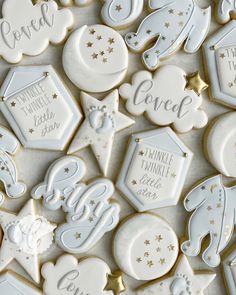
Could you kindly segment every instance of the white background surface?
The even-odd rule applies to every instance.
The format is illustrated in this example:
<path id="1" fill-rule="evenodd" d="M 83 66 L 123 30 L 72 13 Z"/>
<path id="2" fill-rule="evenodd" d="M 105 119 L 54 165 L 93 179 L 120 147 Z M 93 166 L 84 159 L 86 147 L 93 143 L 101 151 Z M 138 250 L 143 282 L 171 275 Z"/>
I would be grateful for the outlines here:
<path id="1" fill-rule="evenodd" d="M 191 148 L 195 155 L 194 159 L 187 178 L 181 199 L 178 206 L 153 211 L 165 218 L 173 227 L 180 239 L 185 236 L 187 221 L 190 216 L 184 209 L 182 203 L 184 196 L 194 183 L 200 179 L 216 172 L 212 166 L 208 163 L 204 157 L 202 146 L 202 137 L 205 130 L 198 130 L 180 136 L 183 141 Z M 2 206 L 12 210 L 18 211 L 30 197 L 30 191 L 32 187 L 42 181 L 46 171 L 51 162 L 65 153 L 21 149 L 15 159 L 18 165 L 19 171 L 19 179 L 24 180 L 28 187 L 28 191 L 24 197 L 18 200 L 11 200 L 7 199 Z M 109 170 L 109 178 L 115 181 L 120 168 L 127 145 L 128 136 L 132 133 L 151 129 L 156 127 L 143 117 L 140 117 L 136 119 L 136 124 L 130 128 L 121 132 L 116 136 Z M 65 83 L 70 89 L 79 103 L 79 95 L 80 91 L 72 85 L 65 75 L 62 68 L 61 59 L 63 45 L 55 47 L 51 46 L 42 54 L 36 57 L 24 57 L 20 65 L 31 65 L 52 64 L 62 77 Z M 190 56 L 180 51 L 162 64 L 175 64 L 181 66 L 188 74 L 199 70 L 204 75 L 201 49 L 198 53 Z M 72 8 L 75 18 L 74 29 L 85 24 L 89 25 L 102 22 L 99 17 L 101 5 L 100 0 L 94 0 L 93 4 L 85 8 Z M 112 257 L 112 232 L 105 235 L 105 237 L 89 252 L 78 256 L 79 259 L 84 256 L 95 255 L 104 259 L 114 271 L 117 268 Z M 76 153 L 83 158 L 87 165 L 87 171 L 86 180 L 100 176 L 100 172 L 94 157 L 89 148 Z M 214 118 L 223 113 L 230 110 L 210 101 L 206 91 L 203 95 L 204 99 L 203 106 L 207 113 L 210 121 Z M 217 267 L 217 277 L 205 292 L 205 294 L 212 295 L 225 295 L 226 293 L 221 270 Z M 141 63 L 139 54 L 130 54 L 130 63 L 128 75 L 126 80 L 128 81 L 131 74 L 138 70 L 145 69 Z M 50 212 L 41 208 L 39 201 L 36 207 L 53 222 L 62 222 L 65 217 L 64 212 Z M 122 205 L 121 218 L 135 212 L 116 190 L 114 197 Z M 43 255 L 42 262 L 52 259 L 56 259 L 62 252 L 55 244 L 48 252 Z M 124 275 L 124 279 L 127 286 L 127 291 L 121 294 L 128 295 L 134 294 L 131 290 L 143 283 L 134 280 Z M 206 265 L 202 262 L 201 258 L 189 258 L 190 263 L 195 270 L 208 269 Z M 2 83 L 7 73 L 11 66 L 4 61 L 0 59 L 0 84 Z M 30 280 L 29 276 L 25 272 L 15 261 L 9 265 L 8 269 L 13 269 Z M 214 1 L 207 0 L 195 0 L 202 7 L 206 7 Z M 211 31 L 212 33 L 220 26 L 215 23 L 213 16 Z M 8 128 L 8 124 L 0 113 L 0 123 Z M 139 21 L 128 29 L 135 30 Z M 122 100 L 120 110 L 125 113 Z M 93 95 L 98 98 L 103 97 L 103 95 Z M 129 30 L 120 32 L 123 34 Z M 4 1 L 0 0 L 1 5 Z"/>

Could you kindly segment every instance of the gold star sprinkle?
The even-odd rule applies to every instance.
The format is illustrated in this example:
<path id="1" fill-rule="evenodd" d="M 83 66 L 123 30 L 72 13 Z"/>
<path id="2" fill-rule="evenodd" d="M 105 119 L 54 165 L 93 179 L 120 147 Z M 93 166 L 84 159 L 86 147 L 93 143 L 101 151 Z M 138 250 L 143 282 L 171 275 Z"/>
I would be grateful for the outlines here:
<path id="1" fill-rule="evenodd" d="M 95 205 L 95 201 L 93 200 L 91 200 L 90 203 L 90 205 Z"/>
<path id="2" fill-rule="evenodd" d="M 57 99 L 58 95 L 55 93 L 52 95 L 53 99 Z"/>
<path id="3" fill-rule="evenodd" d="M 91 217 L 90 216 L 88 220 L 90 221 L 88 222 L 93 222 L 93 218 Z"/>
<path id="4" fill-rule="evenodd" d="M 150 241 L 148 240 L 147 240 L 143 243 L 146 245 L 150 245 Z"/>
<path id="5" fill-rule="evenodd" d="M 78 233 L 78 231 L 75 235 L 75 239 L 77 240 L 81 238 L 81 233 Z"/>
<path id="6" fill-rule="evenodd" d="M 14 102 L 11 102 L 11 106 L 14 107 L 15 107 L 16 103 L 17 102 L 12 101 Z"/>
<path id="7" fill-rule="evenodd" d="M 142 262 L 142 259 L 140 257 L 135 260 L 139 263 Z"/>
<path id="8" fill-rule="evenodd" d="M 102 38 L 102 36 L 97 36 L 97 40 L 101 40 Z"/>
<path id="9" fill-rule="evenodd" d="M 139 151 L 139 155 L 143 156 L 144 154 L 144 152 L 143 151 Z"/>
<path id="10" fill-rule="evenodd" d="M 174 251 L 175 248 L 172 244 L 168 246 L 169 251 Z"/>
<path id="11" fill-rule="evenodd" d="M 126 291 L 126 286 L 125 288 L 124 282 L 122 277 L 122 273 L 120 271 L 116 271 L 112 274 L 108 274 L 107 277 L 107 283 L 104 289 L 104 291 L 111 291 L 115 294 L 113 295 L 118 295 L 123 292 Z"/>
<path id="12" fill-rule="evenodd" d="M 65 168 L 64 171 L 66 173 L 70 172 L 69 171 L 69 168 Z"/>
<path id="13" fill-rule="evenodd" d="M 169 28 L 170 24 L 171 23 L 166 22 L 165 25 L 166 28 Z"/>
<path id="14" fill-rule="evenodd" d="M 34 131 L 35 130 L 31 128 L 30 130 L 29 128 L 29 133 L 31 133 L 31 135 Z"/>
<path id="15" fill-rule="evenodd" d="M 144 257 L 149 257 L 149 253 L 147 252 L 145 252 L 144 255 Z"/>
<path id="16" fill-rule="evenodd" d="M 172 9 L 171 8 L 168 12 L 170 13 L 168 14 L 174 14 L 174 10 Z"/>
<path id="17" fill-rule="evenodd" d="M 133 185 L 136 185 L 137 183 L 136 179 L 135 181 L 134 179 L 132 182 Z"/>
<path id="18" fill-rule="evenodd" d="M 156 240 L 159 242 L 164 239 L 162 237 L 161 235 L 157 235 L 155 239 Z"/>
<path id="19" fill-rule="evenodd" d="M 91 35 L 93 35 L 97 32 L 93 29 L 89 29 L 91 30 L 89 31 Z"/>
<path id="20" fill-rule="evenodd" d="M 115 10 L 119 12 L 122 10 L 122 6 L 120 5 L 116 5 L 116 9 Z"/>
<path id="21" fill-rule="evenodd" d="M 0 133 L 0 139 L 4 138 L 3 137 L 2 133 L 1 135 Z"/>
<path id="22" fill-rule="evenodd" d="M 94 53 L 93 52 L 92 57 L 93 59 L 97 59 L 98 58 L 98 54 Z"/>
<path id="23" fill-rule="evenodd" d="M 220 58 L 223 58 L 221 59 L 225 58 L 225 54 L 223 52 L 221 55 L 220 53 Z"/>
<path id="24" fill-rule="evenodd" d="M 115 43 L 114 38 L 109 38 L 108 41 L 109 44 L 111 44 Z"/>
<path id="25" fill-rule="evenodd" d="M 209 205 L 207 208 L 208 211 L 211 211 L 212 209 L 211 205 L 210 207 Z"/>
<path id="26" fill-rule="evenodd" d="M 156 250 L 157 252 L 161 252 L 161 248 L 159 246 Z"/>
<path id="27" fill-rule="evenodd" d="M 165 264 L 165 258 L 160 258 L 159 262 L 161 265 Z"/>
<path id="28" fill-rule="evenodd" d="M 150 267 L 152 267 L 154 265 L 153 261 L 147 261 L 147 265 Z"/>
<path id="29" fill-rule="evenodd" d="M 112 53 L 113 52 L 113 48 L 112 47 L 108 47 L 107 51 L 109 52 L 107 53 Z"/>
<path id="30" fill-rule="evenodd" d="M 212 224 L 214 224 L 214 220 L 210 220 L 210 224 L 214 225 Z"/>
<path id="31" fill-rule="evenodd" d="M 93 43 L 92 42 L 88 42 L 87 44 L 88 45 L 86 46 L 91 48 L 93 45 Z"/>
<path id="32" fill-rule="evenodd" d="M 202 92 L 208 88 L 208 84 L 205 83 L 201 78 L 199 72 L 196 72 L 187 76 L 186 77 L 186 84 L 185 88 L 191 90 L 192 90 L 199 96 L 201 93 Z"/>
<path id="33" fill-rule="evenodd" d="M 103 63 L 107 63 L 107 58 L 103 58 Z"/>

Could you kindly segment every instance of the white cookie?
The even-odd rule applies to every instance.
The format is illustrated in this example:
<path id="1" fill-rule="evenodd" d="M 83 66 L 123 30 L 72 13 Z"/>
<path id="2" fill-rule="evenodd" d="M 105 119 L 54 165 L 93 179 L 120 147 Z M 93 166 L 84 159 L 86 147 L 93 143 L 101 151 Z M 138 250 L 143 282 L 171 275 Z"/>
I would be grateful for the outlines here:
<path id="1" fill-rule="evenodd" d="M 130 217 L 120 225 L 115 234 L 113 242 L 113 251 L 114 257 L 120 269 L 130 276 L 138 280 L 152 280 L 160 277 L 168 273 L 175 263 L 178 255 L 178 240 L 176 234 L 166 221 L 160 217 L 149 213 L 143 213 L 141 214 L 137 214 Z"/>
<path id="2" fill-rule="evenodd" d="M 25 205 L 17 215 L 6 211 L 0 210 L 0 224 L 4 233 L 3 240 L 1 244 L 0 255 L 0 272 L 14 259 L 18 261 L 35 282 L 40 283 L 39 260 L 39 254 L 44 252 L 51 246 L 53 238 L 53 232 L 56 227 L 55 225 L 49 223 L 44 217 L 36 215 L 34 206 L 34 202 L 31 198 Z"/>
<path id="3" fill-rule="evenodd" d="M 61 4 L 61 5 L 66 6 L 70 6 L 74 4 L 77 6 L 85 6 L 89 5 L 92 1 L 93 0 L 59 0 Z"/>
<path id="4" fill-rule="evenodd" d="M 228 22 L 232 18 L 236 18 L 236 4 L 235 0 L 217 0 L 216 9 L 216 17 L 218 22 L 222 24 L 224 24 Z"/>
<path id="5" fill-rule="evenodd" d="M 203 46 L 204 52 L 206 69 L 209 77 L 211 88 L 211 95 L 213 100 L 233 108 L 236 108 L 236 68 L 235 64 L 236 54 L 236 20 L 233 20 L 221 28 L 206 41 Z"/>
<path id="6" fill-rule="evenodd" d="M 67 153 L 70 154 L 74 153 L 83 148 L 90 146 L 97 160 L 102 173 L 106 176 L 108 172 L 109 162 L 111 157 L 114 138 L 116 133 L 130 126 L 136 122 L 119 111 L 119 95 L 117 90 L 115 90 L 107 95 L 103 100 L 99 100 L 88 94 L 83 92 L 81 94 L 81 100 L 83 111 L 85 115 L 85 119 L 74 138 L 70 146 Z"/>
<path id="7" fill-rule="evenodd" d="M 25 148 L 31 148 L 53 150 L 63 150 L 75 131 L 82 117 L 79 109 L 71 94 L 63 84 L 60 78 L 51 65 L 46 66 L 25 66 L 15 67 L 10 70 L 1 88 L 0 93 L 2 100 L 0 103 L 0 109 Z"/>
<path id="8" fill-rule="evenodd" d="M 138 288 L 137 295 L 148 295 L 146 294 L 155 295 L 192 295 L 190 294 L 197 295 L 204 295 L 204 291 L 214 279 L 216 276 L 216 274 L 209 272 L 199 272 L 195 273 L 192 269 L 185 255 L 181 255 L 175 268 L 168 277 L 163 279 L 157 280 L 145 285 Z"/>
<path id="9" fill-rule="evenodd" d="M 210 162 L 218 171 L 226 176 L 231 177 L 236 177 L 236 172 L 235 168 L 236 162 L 235 154 L 236 150 L 236 139 L 235 141 L 236 133 L 236 112 L 230 112 L 225 114 L 224 114 L 217 118 L 209 128 L 207 129 L 204 141 L 204 145 L 206 153 L 207 158 Z"/>
<path id="10" fill-rule="evenodd" d="M 154 11 L 144 19 L 140 25 L 136 33 L 132 32 L 127 34 L 125 38 L 126 42 L 130 49 L 136 52 L 144 51 L 146 46 L 151 42 L 149 41 L 157 40 L 154 46 L 143 53 L 143 62 L 146 67 L 151 70 L 155 70 L 158 66 L 161 60 L 168 57 L 179 49 L 181 45 L 185 42 L 184 50 L 188 53 L 195 53 L 201 46 L 209 30 L 211 18 L 211 8 L 202 9 L 196 4 L 194 0 L 175 0 L 171 1 L 167 0 L 149 0 L 149 8 Z"/>
<path id="11" fill-rule="evenodd" d="M 91 26 L 84 26 L 74 31 L 68 39 L 65 45 L 62 58 L 64 70 L 71 81 L 78 87 L 83 90 L 90 92 L 102 92 L 110 90 L 122 82 L 126 74 L 128 66 L 128 51 L 124 41 L 121 35 L 112 29 L 103 25 L 98 24 Z"/>
<path id="12" fill-rule="evenodd" d="M 189 221 L 188 230 L 189 240 L 183 243 L 181 247 L 184 253 L 189 256 L 195 256 L 199 255 L 204 238 L 209 235 L 210 239 L 209 246 L 203 251 L 202 258 L 205 263 L 211 267 L 215 267 L 219 266 L 221 261 L 220 254 L 227 246 L 231 240 L 234 229 L 236 204 L 235 194 L 236 186 L 230 187 L 223 186 L 221 174 L 209 178 L 203 181 L 190 191 L 186 197 L 184 203 L 185 209 L 189 212 L 194 211 Z"/>
<path id="13" fill-rule="evenodd" d="M 236 249 L 234 249 L 223 261 L 223 268 L 225 281 L 229 295 L 235 295 L 236 285 Z"/>
<path id="14" fill-rule="evenodd" d="M 35 56 L 40 54 L 48 47 L 49 43 L 58 44 L 64 40 L 67 34 L 67 30 L 73 25 L 73 16 L 69 9 L 64 9 L 58 10 L 58 6 L 56 2 L 52 0 L 46 1 L 39 1 L 34 5 L 32 0 L 4 0 L 2 8 L 2 17 L 0 20 L 0 54 L 8 63 L 17 63 L 21 61 L 23 54 L 31 56 Z"/>
<path id="15" fill-rule="evenodd" d="M 133 115 L 139 116 L 146 112 L 149 119 L 154 123 L 161 126 L 172 125 L 177 132 L 187 132 L 194 128 L 203 128 L 208 122 L 207 114 L 201 109 L 202 97 L 196 93 L 192 87 L 192 90 L 186 88 L 188 77 L 186 73 L 179 67 L 171 65 L 161 66 L 153 75 L 147 71 L 142 71 L 138 72 L 133 75 L 131 84 L 124 84 L 119 88 L 119 92 L 122 98 L 126 99 L 126 109 Z M 201 91 L 206 88 L 206 84 L 201 80 L 204 86 Z"/>
<path id="16" fill-rule="evenodd" d="M 120 172 L 116 185 L 132 205 L 140 212 L 157 208 L 176 205 L 179 199 L 193 156 L 193 154 L 170 128 L 162 128 L 132 135 L 129 147 Z"/>
<path id="17" fill-rule="evenodd" d="M 133 23 L 141 14 L 143 9 L 144 1 L 142 0 L 101 0 L 104 2 L 103 5 L 101 12 L 101 16 L 104 23 L 109 26 L 114 28 L 119 29 L 127 27 Z"/>

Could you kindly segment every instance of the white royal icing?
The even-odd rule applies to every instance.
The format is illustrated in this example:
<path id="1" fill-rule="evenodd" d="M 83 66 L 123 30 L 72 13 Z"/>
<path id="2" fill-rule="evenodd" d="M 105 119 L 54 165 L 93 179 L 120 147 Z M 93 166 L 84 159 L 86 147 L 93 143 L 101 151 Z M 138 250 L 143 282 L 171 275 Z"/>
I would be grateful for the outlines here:
<path id="1" fill-rule="evenodd" d="M 58 210 L 61 206 L 67 214 L 67 222 L 59 226 L 56 231 L 56 240 L 59 246 L 66 251 L 72 253 L 81 253 L 85 252 L 95 245 L 102 237 L 105 233 L 113 229 L 117 224 L 119 220 L 119 214 L 120 208 L 117 203 L 109 203 L 109 199 L 112 195 L 114 191 L 114 187 L 111 181 L 104 179 L 99 179 L 87 185 L 80 181 L 85 173 L 85 164 L 81 159 L 70 156 L 66 156 L 54 162 L 49 168 L 45 178 L 44 182 L 36 186 L 31 192 L 31 196 L 36 199 L 43 197 L 44 206 L 51 210 Z"/>
<path id="2" fill-rule="evenodd" d="M 116 28 L 123 28 L 128 26 L 134 22 L 140 15 L 142 13 L 144 2 L 143 0 L 104 0 L 103 6 L 101 12 L 101 16 L 105 24 L 111 27 Z"/>
<path id="3" fill-rule="evenodd" d="M 66 73 L 70 80 L 78 87 L 83 90 L 91 92 L 102 92 L 110 90 L 123 81 L 128 67 L 128 51 L 125 43 L 121 35 L 112 29 L 106 26 L 97 24 L 92 26 L 83 26 L 73 32 L 66 42 L 63 52 L 63 66 Z"/>
<path id="4" fill-rule="evenodd" d="M 0 259 L 0 272 L 14 259 L 18 261 L 35 282 L 40 283 L 39 263 L 39 259 L 38 255 L 47 250 L 51 246 L 53 238 L 53 232 L 56 227 L 55 225 L 51 224 L 43 217 L 35 214 L 34 202 L 31 198 L 16 216 L 14 213 L 9 213 L 6 211 L 0 210 L 0 224 L 4 233 L 3 239 L 1 244 Z"/>
<path id="5" fill-rule="evenodd" d="M 143 60 L 144 64 L 148 69 L 153 70 L 158 67 L 160 60 L 168 57 L 179 49 L 180 46 L 185 42 L 184 50 L 188 53 L 194 53 L 200 48 L 208 32 L 211 18 L 211 8 L 203 9 L 198 7 L 194 0 L 176 0 L 172 1 L 166 0 L 149 0 L 149 6 L 152 11 L 154 11 L 143 20 L 136 33 L 132 32 L 127 34 L 125 38 L 126 42 L 130 49 L 136 52 L 143 51 L 148 43 L 153 39 L 157 40 L 154 46 L 143 53 Z"/>
<path id="6" fill-rule="evenodd" d="M 188 224 L 188 230 L 189 240 L 183 243 L 181 247 L 183 252 L 187 255 L 192 256 L 196 256 L 200 253 L 203 240 L 206 236 L 210 235 L 210 241 L 208 246 L 204 251 L 202 255 L 203 262 L 212 267 L 216 267 L 221 263 L 220 253 L 224 250 L 231 240 L 235 223 L 235 212 L 236 204 L 235 193 L 236 187 L 225 187 L 223 184 L 221 174 L 210 178 L 202 182 L 191 191 L 190 192 L 185 199 L 184 204 L 186 210 L 190 212 L 194 210 Z"/>
<path id="7" fill-rule="evenodd" d="M 137 116 L 146 113 L 149 119 L 154 123 L 161 126 L 166 125 L 173 124 L 174 129 L 179 132 L 185 132 L 189 131 L 193 128 L 203 128 L 207 123 L 208 119 L 206 113 L 200 108 L 202 103 L 202 97 L 197 95 L 194 91 L 186 88 L 186 73 L 179 67 L 171 65 L 167 65 L 159 68 L 153 75 L 147 71 L 140 71 L 133 75 L 131 84 L 124 84 L 119 88 L 119 92 L 122 98 L 126 99 L 126 109 L 132 114 Z"/>
<path id="8" fill-rule="evenodd" d="M 218 2 L 216 5 L 216 12 L 217 20 L 222 24 L 227 23 L 231 18 L 235 18 L 236 16 L 236 1 L 234 0 L 218 0 Z"/>
<path id="9" fill-rule="evenodd" d="M 0 96 L 2 96 L 2 102 L 0 102 L 0 108 L 4 115 L 24 146 L 28 148 L 63 150 L 73 134 L 82 118 L 80 111 L 71 94 L 66 88 L 52 66 L 19 66 L 11 69 L 6 78 L 0 90 Z"/>
<path id="10" fill-rule="evenodd" d="M 177 204 L 193 157 L 193 154 L 176 135 L 170 128 L 162 128 L 151 131 L 132 135 L 129 147 L 116 185 L 136 209 L 141 212 L 147 210 L 169 206 Z"/>
<path id="11" fill-rule="evenodd" d="M 229 112 L 217 118 L 217 120 L 211 125 L 207 131 L 205 139 L 204 144 L 208 159 L 213 166 L 219 171 L 226 176 L 231 177 L 236 177 L 236 173 L 235 169 L 236 161 L 235 153 L 236 149 L 236 112 Z"/>
<path id="12" fill-rule="evenodd" d="M 130 217 L 130 218 L 120 225 L 114 237 L 113 244 L 113 251 L 116 262 L 121 269 L 130 276 L 138 280 L 152 280 L 160 277 L 166 274 L 173 266 L 178 256 L 178 240 L 174 231 L 165 220 L 158 216 L 146 213 L 142 213 Z"/>
<path id="13" fill-rule="evenodd" d="M 32 56 L 38 55 L 44 51 L 48 47 L 49 43 L 57 44 L 62 42 L 65 38 L 67 34 L 67 30 L 73 25 L 73 14 L 67 9 L 58 10 L 56 2 L 51 0 L 47 1 L 38 1 L 34 6 L 32 0 L 4 0 L 2 8 L 2 17 L 0 20 L 0 54 L 8 63 L 18 63 L 22 59 L 22 55 L 24 54 Z"/>
<path id="14" fill-rule="evenodd" d="M 233 295 L 235 294 L 236 286 L 236 249 L 230 252 L 230 253 L 223 261 L 223 268 L 225 280 L 228 292 L 229 292 L 229 295 Z"/>
<path id="15" fill-rule="evenodd" d="M 82 107 L 85 115 L 85 119 L 74 138 L 68 150 L 68 154 L 72 154 L 81 149 L 90 146 L 98 162 L 100 168 L 104 175 L 107 175 L 108 171 L 109 162 L 111 155 L 114 138 L 116 133 L 134 124 L 134 121 L 127 116 L 119 112 L 119 98 L 118 91 L 116 90 L 107 95 L 103 100 L 99 100 L 87 94 L 82 92 L 81 99 Z"/>
<path id="16" fill-rule="evenodd" d="M 59 0 L 61 4 L 61 5 L 65 6 L 69 6 L 74 4 L 78 6 L 84 6 L 88 5 L 93 1 L 91 0 Z"/>
<path id="17" fill-rule="evenodd" d="M 155 295 L 196 295 L 194 294 L 203 295 L 204 291 L 214 279 L 216 276 L 215 274 L 210 272 L 194 273 L 185 255 L 181 255 L 177 264 L 174 271 L 166 278 L 156 281 L 154 281 L 147 285 L 147 284 L 138 288 L 137 295 L 148 295 L 146 294 Z"/>
<path id="18" fill-rule="evenodd" d="M 54 264 L 50 262 L 45 263 L 42 267 L 41 272 L 45 280 L 43 286 L 43 288 L 45 295 L 70 295 L 74 294 L 95 295 L 112 295 L 112 292 L 103 291 L 107 281 L 107 275 L 111 272 L 108 266 L 104 261 L 100 259 L 95 257 L 87 258 L 79 262 L 74 256 L 68 255 L 63 255 L 57 259 L 56 263 Z"/>

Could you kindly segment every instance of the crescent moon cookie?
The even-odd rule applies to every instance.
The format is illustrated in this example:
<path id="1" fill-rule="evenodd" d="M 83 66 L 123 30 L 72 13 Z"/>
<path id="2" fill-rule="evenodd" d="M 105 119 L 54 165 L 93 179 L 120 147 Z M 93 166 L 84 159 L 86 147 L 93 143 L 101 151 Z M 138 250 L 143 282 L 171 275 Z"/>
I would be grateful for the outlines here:
<path id="1" fill-rule="evenodd" d="M 189 212 L 194 211 L 189 221 L 188 230 L 189 240 L 184 242 L 181 247 L 183 252 L 184 253 L 189 256 L 195 256 L 199 255 L 204 238 L 209 235 L 210 241 L 208 246 L 202 255 L 202 259 L 208 266 L 213 267 L 219 266 L 221 261 L 220 254 L 228 245 L 232 237 L 234 229 L 236 204 L 235 194 L 236 186 L 228 187 L 223 186 L 221 175 L 216 175 L 203 181 L 190 191 L 186 197 L 184 203 L 185 209 Z"/>
<path id="2" fill-rule="evenodd" d="M 213 100 L 217 102 L 236 109 L 236 41 L 236 20 L 233 20 L 221 28 L 214 34 L 205 42 L 203 47 L 204 51 L 205 63 L 206 70 L 208 74 L 210 82 L 210 93 Z"/>
<path id="3" fill-rule="evenodd" d="M 143 10 L 144 1 L 142 0 L 103 0 L 104 3 L 101 12 L 101 17 L 105 24 L 116 29 L 119 29 L 127 27 L 133 23 L 141 14 Z"/>
<path id="4" fill-rule="evenodd" d="M 64 40 L 67 34 L 68 29 L 72 27 L 73 23 L 73 15 L 69 9 L 64 9 L 58 10 L 58 6 L 56 2 L 51 0 L 47 1 L 37 1 L 34 5 L 32 0 L 4 0 L 2 7 L 2 17 L 0 20 L 0 54 L 8 63 L 17 63 L 21 61 L 23 54 L 31 56 L 35 56 L 40 54 L 48 47 L 49 43 L 58 44 Z"/>
<path id="5" fill-rule="evenodd" d="M 201 46 L 208 33 L 211 19 L 211 8 L 202 9 L 196 4 L 194 0 L 175 0 L 171 1 L 167 0 L 149 0 L 149 7 L 153 12 L 144 19 L 135 33 L 131 32 L 126 35 L 125 40 L 130 49 L 136 52 L 143 52 L 148 44 L 155 39 L 156 42 L 154 46 L 144 52 L 142 58 L 144 64 L 149 70 L 154 70 L 158 67 L 161 60 L 168 57 L 179 49 L 185 41 L 184 51 L 188 53 L 195 53 Z"/>
<path id="6" fill-rule="evenodd" d="M 53 232 L 56 226 L 48 222 L 44 217 L 35 214 L 34 202 L 31 198 L 24 206 L 18 214 L 11 213 L 4 210 L 0 210 L 0 224 L 4 234 L 0 250 L 0 272 L 15 258 L 18 262 L 32 278 L 35 282 L 40 283 L 39 260 L 39 254 L 43 253 L 51 246 L 53 239 Z"/>
<path id="7" fill-rule="evenodd" d="M 152 123 L 162 126 L 172 124 L 174 129 L 178 132 L 187 132 L 194 128 L 202 128 L 207 124 L 208 120 L 207 115 L 201 108 L 202 101 L 201 92 L 207 88 L 208 86 L 201 78 L 198 72 L 193 74 L 187 75 L 180 67 L 170 65 L 160 67 L 153 75 L 147 71 L 141 71 L 134 74 L 132 78 L 131 84 L 124 84 L 119 88 L 119 92 L 122 98 L 126 99 L 126 109 L 133 115 L 139 116 L 145 113 Z"/>
<path id="8" fill-rule="evenodd" d="M 50 166 L 42 183 L 33 188 L 31 195 L 34 199 L 39 199 L 43 196 L 43 203 L 46 208 L 50 210 L 56 210 L 62 207 L 63 211 L 67 213 L 66 223 L 59 225 L 56 230 L 55 237 L 57 243 L 62 249 L 70 253 L 82 253 L 87 251 L 95 245 L 103 236 L 107 232 L 115 228 L 119 221 L 120 206 L 115 202 L 109 202 L 109 198 L 114 194 L 114 186 L 110 180 L 101 178 L 87 184 L 80 181 L 85 174 L 86 167 L 84 162 L 79 158 L 71 156 L 66 156 L 57 160 Z"/>
<path id="9" fill-rule="evenodd" d="M 128 200 L 134 208 L 140 212 L 163 207 L 172 206 L 177 204 L 193 157 L 193 154 L 170 128 L 161 128 L 146 132 L 132 135 L 128 149 L 116 185 Z"/>
<path id="10" fill-rule="evenodd" d="M 235 0 L 217 0 L 216 9 L 216 18 L 219 23 L 224 24 L 230 21 L 231 18 L 235 19 L 236 17 L 236 4 Z"/>
<path id="11" fill-rule="evenodd" d="M 92 1 L 93 0 L 59 0 L 61 4 L 61 5 L 66 6 L 72 6 L 74 4 L 77 6 L 85 6 L 89 5 Z"/>
<path id="12" fill-rule="evenodd" d="M 114 30 L 106 26 L 97 24 L 92 26 L 83 26 L 72 33 L 68 39 L 64 47 L 62 60 L 64 69 L 70 80 L 79 88 L 85 91 L 92 92 L 102 92 L 110 90 L 122 82 L 126 74 L 128 66 L 128 51 L 125 43 L 121 35 Z"/>
<path id="13" fill-rule="evenodd" d="M 236 249 L 235 249 L 229 253 L 225 258 L 223 261 L 223 268 L 225 281 L 226 285 L 229 295 L 233 295 L 235 294 L 236 286 Z"/>
<path id="14" fill-rule="evenodd" d="M 63 150 L 72 136 L 82 118 L 80 110 L 71 94 L 64 85 L 60 78 L 51 65 L 45 66 L 25 66 L 15 67 L 10 70 L 1 88 L 0 93 L 1 98 L 0 107 L 3 114 L 20 140 L 24 147 L 29 148 L 52 150 Z"/>
<path id="15" fill-rule="evenodd" d="M 195 273 L 192 269 L 185 255 L 181 255 L 178 260 L 177 264 L 168 277 L 151 282 L 139 287 L 136 294 L 139 295 L 155 294 L 156 295 L 176 295 L 178 294 L 183 295 L 187 295 L 194 294 L 203 295 L 205 290 L 215 278 L 216 274 L 209 272 L 199 272 Z"/>
<path id="16" fill-rule="evenodd" d="M 174 231 L 166 221 L 160 217 L 149 213 L 144 213 L 131 216 L 119 226 L 113 240 L 113 252 L 116 262 L 122 271 L 134 278 L 138 280 L 152 280 L 160 277 L 168 273 L 175 263 L 178 256 L 178 239 Z"/>
<path id="17" fill-rule="evenodd" d="M 231 177 L 236 177 L 236 172 L 235 168 L 236 162 L 236 158 L 235 154 L 236 148 L 236 112 L 230 112 L 225 114 L 224 114 L 217 118 L 208 128 L 205 134 L 204 143 L 206 154 L 208 160 L 218 171 L 226 176 Z"/>

